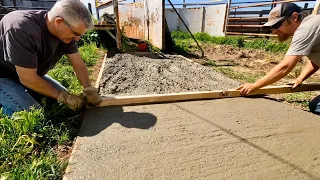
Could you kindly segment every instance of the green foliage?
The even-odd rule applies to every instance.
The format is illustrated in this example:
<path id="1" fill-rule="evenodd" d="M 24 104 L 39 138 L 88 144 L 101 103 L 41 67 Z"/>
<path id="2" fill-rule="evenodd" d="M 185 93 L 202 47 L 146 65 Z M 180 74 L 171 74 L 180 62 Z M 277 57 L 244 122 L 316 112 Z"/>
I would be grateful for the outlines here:
<path id="1" fill-rule="evenodd" d="M 89 30 L 91 31 L 87 31 L 86 34 L 83 35 L 80 40 L 77 44 L 80 46 L 82 46 L 86 44 L 97 43 L 101 42 L 100 41 L 100 38 L 96 30 Z"/>
<path id="2" fill-rule="evenodd" d="M 186 32 L 180 31 L 173 31 L 171 34 L 172 38 L 175 39 L 187 39 L 192 38 L 190 34 Z"/>
<path id="3" fill-rule="evenodd" d="M 289 43 L 287 42 L 277 42 L 265 39 L 251 39 L 243 37 L 231 36 L 210 36 L 209 34 L 205 33 L 197 32 L 199 33 L 194 34 L 194 36 L 198 41 L 215 44 L 227 45 L 231 45 L 235 47 L 246 48 L 256 49 L 260 49 L 272 52 L 286 52 L 289 47 Z M 182 42 L 178 40 L 186 40 L 192 38 L 191 35 L 185 32 L 179 31 L 174 31 L 171 35 L 174 39 L 176 43 L 177 48 L 176 49 L 180 50 L 189 51 L 188 48 L 188 44 L 180 43 Z"/>
<path id="4" fill-rule="evenodd" d="M 213 39 L 212 38 L 208 33 L 203 33 L 197 32 L 199 33 L 194 34 L 195 39 L 200 40 L 198 41 L 209 42 Z"/>
<path id="5" fill-rule="evenodd" d="M 249 73 L 242 73 L 234 71 L 231 68 L 227 67 L 220 67 L 218 68 L 214 68 L 217 70 L 221 72 L 227 76 L 233 79 L 239 80 L 245 82 L 253 83 L 254 82 L 258 79 L 262 77 L 262 75 L 253 74 Z"/>
<path id="6" fill-rule="evenodd" d="M 0 121 L 0 147 L 0 178 L 7 179 L 60 179 L 67 164 L 67 162 L 58 160 L 50 147 L 58 143 L 64 143 L 69 142 L 71 137 L 70 136 L 66 137 L 60 136 L 66 134 L 70 135 L 73 128 L 77 126 L 72 121 L 68 121 L 69 110 L 62 106 L 56 104 L 49 108 L 51 110 L 39 109 L 34 109 L 30 112 L 23 111 L 14 114 L 13 118 L 6 117 L 2 117 Z M 52 117 L 57 112 L 51 112 L 57 109 L 59 109 L 60 116 Z"/>
<path id="7" fill-rule="evenodd" d="M 312 92 L 299 92 L 297 93 L 289 93 L 284 95 L 284 100 L 290 103 L 294 103 L 293 104 L 301 106 L 307 108 L 309 106 L 309 102 L 314 96 Z"/>
<path id="8" fill-rule="evenodd" d="M 86 44 L 82 46 L 79 49 L 80 53 L 82 57 L 82 58 L 86 64 L 86 65 L 90 67 L 91 66 L 95 65 L 97 60 L 98 60 L 99 56 L 98 52 L 98 48 L 93 44 Z"/>
<path id="9" fill-rule="evenodd" d="M 55 69 L 53 69 L 48 73 L 50 77 L 51 77 L 59 82 L 70 91 L 73 93 L 78 94 L 82 91 L 82 87 L 80 83 L 78 81 L 73 70 L 72 66 L 67 66 L 60 64 L 58 65 L 57 65 Z"/>
<path id="10" fill-rule="evenodd" d="M 64 105 L 57 104 L 55 100 L 46 99 L 41 102 L 43 108 L 39 109 L 34 109 L 29 112 L 24 111 L 15 113 L 12 117 L 8 117 L 2 114 L 0 110 L 0 179 L 20 179 L 25 180 L 36 179 L 61 179 L 67 164 L 65 160 L 59 160 L 53 149 L 59 145 L 69 145 L 76 136 L 80 127 L 81 121 L 81 117 L 78 112 L 74 112 Z M 69 89 L 73 93 L 78 94 L 82 92 L 82 87 L 76 77 L 72 67 L 64 56 L 56 67 L 48 73 L 53 78 Z M 93 66 L 99 57 L 97 48 L 91 44 L 84 44 L 79 50 L 85 62 L 89 66 Z"/>

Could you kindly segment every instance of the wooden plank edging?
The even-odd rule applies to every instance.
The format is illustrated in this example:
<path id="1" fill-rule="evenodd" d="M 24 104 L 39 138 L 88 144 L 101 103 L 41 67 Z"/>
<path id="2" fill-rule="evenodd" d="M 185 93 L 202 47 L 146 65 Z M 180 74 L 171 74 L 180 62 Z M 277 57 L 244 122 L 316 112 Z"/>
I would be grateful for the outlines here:
<path id="1" fill-rule="evenodd" d="M 161 103 L 166 102 L 186 101 L 195 100 L 216 99 L 227 98 L 238 97 L 242 97 L 239 90 L 232 89 L 224 91 L 222 90 L 214 91 L 210 91 L 188 92 L 179 93 L 161 94 L 143 95 L 135 96 L 123 96 L 107 97 L 103 97 L 103 100 L 99 107 L 112 106 L 138 105 L 139 104 Z M 320 84 L 302 84 L 293 90 L 292 85 L 274 86 L 268 86 L 260 89 L 250 95 L 250 96 L 255 95 L 277 94 L 286 93 L 291 93 L 307 91 L 313 91 L 320 90 Z"/>

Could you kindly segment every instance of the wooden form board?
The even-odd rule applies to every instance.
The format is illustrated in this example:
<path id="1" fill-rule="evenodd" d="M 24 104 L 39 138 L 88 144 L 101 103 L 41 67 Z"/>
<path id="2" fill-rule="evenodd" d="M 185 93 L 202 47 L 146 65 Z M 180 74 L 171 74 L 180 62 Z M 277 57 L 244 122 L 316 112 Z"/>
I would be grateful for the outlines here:
<path id="1" fill-rule="evenodd" d="M 99 107 L 110 106 L 114 106 L 135 105 L 139 104 L 162 103 L 166 102 L 187 101 L 194 100 L 215 99 L 226 98 L 237 97 L 241 97 L 239 90 L 232 89 L 225 91 L 210 91 L 190 92 L 182 93 L 160 94 L 149 95 L 131 96 L 122 96 L 108 97 L 104 97 L 102 102 Z M 260 89 L 250 95 L 280 94 L 283 93 L 290 93 L 306 91 L 313 91 L 320 90 L 320 84 L 304 84 L 299 86 L 293 90 L 291 85 L 277 86 L 268 86 Z"/>

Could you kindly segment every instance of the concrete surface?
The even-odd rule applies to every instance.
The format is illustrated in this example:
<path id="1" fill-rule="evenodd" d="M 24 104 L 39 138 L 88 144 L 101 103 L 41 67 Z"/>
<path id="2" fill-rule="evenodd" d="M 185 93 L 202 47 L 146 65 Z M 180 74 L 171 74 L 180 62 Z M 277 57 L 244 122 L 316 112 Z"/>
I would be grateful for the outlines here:
<path id="1" fill-rule="evenodd" d="M 87 110 L 66 174 L 65 179 L 115 180 L 168 179 L 206 179 L 210 180 L 223 179 L 270 179 L 289 180 L 320 179 L 320 117 L 310 113 L 299 110 L 284 104 L 264 99 L 234 98 L 206 101 L 199 101 L 164 104 L 122 107 L 109 107 Z"/>

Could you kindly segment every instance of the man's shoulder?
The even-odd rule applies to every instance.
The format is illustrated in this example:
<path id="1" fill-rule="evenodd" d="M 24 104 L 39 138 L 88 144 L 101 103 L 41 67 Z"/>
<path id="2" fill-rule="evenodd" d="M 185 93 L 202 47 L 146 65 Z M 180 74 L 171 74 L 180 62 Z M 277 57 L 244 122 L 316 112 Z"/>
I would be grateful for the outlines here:
<path id="1" fill-rule="evenodd" d="M 319 26 L 320 24 L 320 15 L 309 15 L 303 19 L 299 27 L 304 27 Z"/>
<path id="2" fill-rule="evenodd" d="M 11 30 L 20 30 L 29 33 L 39 33 L 39 30 L 41 30 L 41 24 L 43 20 L 44 16 L 47 12 L 48 11 L 36 10 L 17 10 L 9 13 L 2 18 L 1 23 L 2 28 L 6 31 Z"/>

